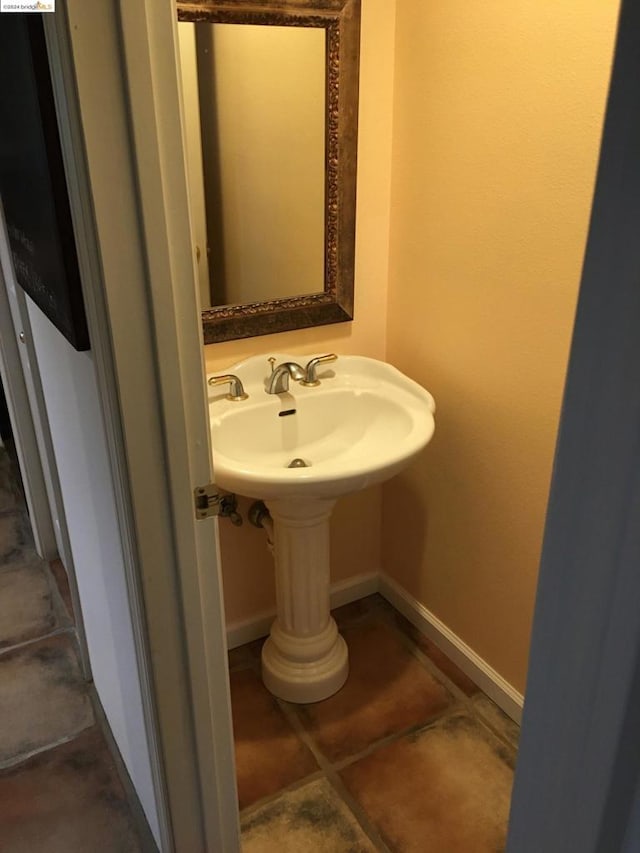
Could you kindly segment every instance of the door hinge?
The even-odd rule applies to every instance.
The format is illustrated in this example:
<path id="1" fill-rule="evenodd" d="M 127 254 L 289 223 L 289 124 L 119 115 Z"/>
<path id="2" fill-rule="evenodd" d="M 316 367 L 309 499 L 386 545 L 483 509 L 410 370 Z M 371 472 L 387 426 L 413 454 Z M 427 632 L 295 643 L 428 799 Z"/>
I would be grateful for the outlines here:
<path id="1" fill-rule="evenodd" d="M 228 517 L 235 526 L 242 525 L 243 521 L 241 516 L 237 509 L 237 498 L 235 494 L 220 491 L 212 482 L 204 486 L 197 487 L 194 491 L 194 498 L 195 512 L 197 520 L 206 519 L 215 516 Z"/>
<path id="2" fill-rule="evenodd" d="M 220 514 L 223 496 L 212 482 L 204 486 L 196 487 L 194 491 L 194 497 L 195 515 L 198 520 L 209 518 Z"/>

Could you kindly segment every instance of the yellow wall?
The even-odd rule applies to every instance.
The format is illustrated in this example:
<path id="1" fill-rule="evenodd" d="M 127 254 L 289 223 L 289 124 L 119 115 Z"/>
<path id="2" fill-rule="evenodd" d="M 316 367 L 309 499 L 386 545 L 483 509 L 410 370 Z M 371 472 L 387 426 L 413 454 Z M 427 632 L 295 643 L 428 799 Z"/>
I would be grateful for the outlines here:
<path id="1" fill-rule="evenodd" d="M 215 344 L 204 347 L 207 373 L 219 372 L 249 355 L 265 353 L 265 373 L 268 366 L 266 359 L 272 352 L 288 352 L 301 355 L 323 351 L 385 358 L 387 272 L 390 206 L 391 138 L 393 73 L 394 0 L 364 0 L 362 9 L 356 245 L 354 321 L 281 334 Z M 220 531 L 226 614 L 228 623 L 252 617 L 275 606 L 272 559 L 266 549 L 263 532 L 248 527 L 233 528 L 228 521 L 222 521 Z M 332 580 L 337 581 L 356 574 L 379 570 L 380 564 L 381 489 L 376 488 L 344 499 L 337 505 L 332 522 Z M 246 509 L 248 502 L 241 500 L 241 509 Z"/>
<path id="2" fill-rule="evenodd" d="M 491 0 L 473 4 L 465 0 L 397 0 L 392 200 L 387 359 L 432 391 L 438 404 L 435 439 L 417 464 L 384 487 L 383 568 L 516 687 L 523 690 L 538 563 L 560 403 L 589 216 L 618 6 L 617 0 L 583 0 L 573 3 Z"/>
<path id="3" fill-rule="evenodd" d="M 355 322 L 206 346 L 207 372 L 218 372 L 254 353 L 338 351 L 386 359 L 432 390 L 438 403 L 436 436 L 424 455 L 409 471 L 384 486 L 342 500 L 337 507 L 332 530 L 333 580 L 377 569 L 381 566 L 519 690 L 524 688 L 530 626 L 555 437 L 593 187 L 618 4 L 615 0 L 583 0 L 579 7 L 547 2 L 482 3 L 363 0 L 359 147 Z M 273 569 L 261 530 L 233 528 L 226 520 L 220 527 L 227 621 L 245 620 L 274 606 Z"/>

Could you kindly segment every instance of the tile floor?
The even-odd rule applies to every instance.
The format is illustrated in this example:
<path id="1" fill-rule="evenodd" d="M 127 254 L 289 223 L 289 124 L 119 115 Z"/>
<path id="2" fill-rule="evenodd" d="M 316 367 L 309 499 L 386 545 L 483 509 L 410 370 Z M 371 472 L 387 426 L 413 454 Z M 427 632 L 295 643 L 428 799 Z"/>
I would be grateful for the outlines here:
<path id="1" fill-rule="evenodd" d="M 493 853 L 504 850 L 513 772 L 519 729 L 449 660 L 377 594 L 334 611 L 350 650 L 350 676 L 343 690 L 321 703 L 298 706 L 272 698 L 260 681 L 260 641 L 229 652 L 239 800 L 244 853 L 358 853 L 363 850 L 402 853 Z"/>
<path id="2" fill-rule="evenodd" d="M 243 853 L 357 853 L 370 850 L 391 853 L 496 853 L 504 848 L 518 728 L 443 655 L 377 595 L 336 610 L 335 615 L 350 648 L 350 677 L 342 691 L 323 702 L 300 707 L 274 699 L 260 683 L 260 641 L 229 652 Z M 41 561 L 34 552 L 22 498 L 5 451 L 0 449 L 0 853 L 139 853 L 150 848 L 138 831 L 112 758 L 96 721 L 79 666 L 69 595 L 62 566 Z"/>
<path id="3" fill-rule="evenodd" d="M 0 447 L 0 853 L 139 853 L 150 848 L 138 832 L 114 763 L 95 719 L 88 686 L 81 674 L 68 585 L 62 564 L 45 562 L 35 554 L 15 461 L 4 447 Z"/>

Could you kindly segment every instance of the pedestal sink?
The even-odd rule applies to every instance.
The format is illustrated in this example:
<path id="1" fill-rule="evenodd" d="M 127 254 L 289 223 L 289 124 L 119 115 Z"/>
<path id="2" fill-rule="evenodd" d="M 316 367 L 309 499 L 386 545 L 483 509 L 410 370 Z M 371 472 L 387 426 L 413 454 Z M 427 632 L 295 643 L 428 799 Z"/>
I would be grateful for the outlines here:
<path id="1" fill-rule="evenodd" d="M 266 356 L 254 356 L 228 369 L 241 380 L 249 399 L 238 401 L 227 400 L 224 392 L 209 395 L 215 481 L 222 489 L 265 501 L 273 520 L 277 602 L 277 616 L 262 652 L 263 681 L 274 695 L 297 704 L 322 700 L 339 690 L 348 676 L 348 650 L 330 614 L 329 516 L 337 499 L 343 495 L 386 480 L 404 468 L 428 443 L 434 431 L 435 402 L 427 391 L 389 364 L 365 357 L 342 356 L 318 373 L 320 384 L 313 388 L 291 381 L 288 393 L 267 394 L 265 381 L 271 369 Z M 309 357 L 275 354 L 276 364 L 296 360 L 303 366 Z"/>

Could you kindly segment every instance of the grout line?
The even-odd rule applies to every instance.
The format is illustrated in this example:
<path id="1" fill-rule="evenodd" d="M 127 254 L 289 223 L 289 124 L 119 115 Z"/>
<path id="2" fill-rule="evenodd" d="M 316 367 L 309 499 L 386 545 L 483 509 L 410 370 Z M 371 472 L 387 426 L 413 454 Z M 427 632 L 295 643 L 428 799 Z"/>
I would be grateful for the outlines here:
<path id="1" fill-rule="evenodd" d="M 330 770 L 332 765 L 317 746 L 314 740 L 304 727 L 291 703 L 288 703 L 276 697 L 274 697 L 285 717 L 297 735 L 305 744 L 310 750 L 321 769 L 325 771 Z"/>
<path id="2" fill-rule="evenodd" d="M 92 710 L 93 721 L 88 725 L 83 727 L 64 737 L 35 749 L 22 753 L 0 762 L 0 771 L 12 769 L 26 762 L 30 759 L 73 741 L 83 732 L 91 728 L 97 724 Z"/>
<path id="3" fill-rule="evenodd" d="M 75 626 L 68 614 L 48 562 L 38 557 L 36 559 L 13 563 L 7 563 L 0 565 L 0 573 L 7 569 L 26 568 L 37 567 L 43 571 L 50 594 L 51 611 L 54 618 L 56 627 L 46 633 L 0 648 L 0 657 L 6 653 L 17 650 L 37 641 L 48 639 L 72 630 L 75 638 Z"/>
<path id="4" fill-rule="evenodd" d="M 392 853 L 391 849 L 386 843 L 384 838 L 370 818 L 365 810 L 360 804 L 351 794 L 340 777 L 337 772 L 333 771 L 327 774 L 328 781 L 359 824 L 369 839 L 375 846 L 380 853 Z"/>
<path id="5" fill-rule="evenodd" d="M 33 644 L 67 634 L 73 639 L 75 639 L 75 628 L 71 625 L 60 626 L 45 634 L 34 637 L 0 649 L 0 659 L 6 654 L 23 649 Z"/>
<path id="6" fill-rule="evenodd" d="M 400 640 L 405 648 L 438 682 L 442 684 L 454 698 L 465 703 L 471 698 L 446 675 L 416 644 L 402 629 L 393 618 L 389 618 L 385 621 L 393 630 Z M 482 692 L 479 687 L 476 692 Z"/>
<path id="7" fill-rule="evenodd" d="M 471 711 L 475 720 L 505 747 L 508 751 L 515 764 L 518 753 L 518 745 L 513 743 L 506 734 L 498 730 L 484 714 L 471 702 Z"/>
<path id="8" fill-rule="evenodd" d="M 7 553 L 6 557 L 0 562 L 0 572 L 18 570 L 22 568 L 37 566 L 41 566 L 44 562 L 34 550 L 32 553 L 27 553 L 19 547 Z"/>
<path id="9" fill-rule="evenodd" d="M 469 695 L 462 690 L 443 672 L 437 666 L 411 639 L 393 619 L 389 619 L 388 623 L 400 637 L 404 645 L 431 675 L 441 682 L 466 710 L 470 716 L 485 728 L 514 754 L 514 760 L 517 755 L 518 747 L 503 733 L 498 730 L 477 707 L 473 700 L 475 696 L 483 696 L 495 705 L 491 699 L 478 687 L 476 693 Z M 505 713 L 496 705 L 497 712 Z"/>
<path id="10" fill-rule="evenodd" d="M 421 733 L 435 727 L 446 720 L 459 716 L 464 707 L 458 704 L 452 704 L 428 720 L 420 723 L 408 729 L 388 735 L 373 742 L 358 752 L 344 757 L 336 761 L 333 766 L 335 770 L 339 772 L 389 745 L 404 739 Z"/>
<path id="11" fill-rule="evenodd" d="M 275 801 L 282 795 L 297 790 L 305 785 L 325 777 L 325 773 L 321 766 L 315 746 L 309 744 L 306 737 L 302 737 L 304 742 L 310 749 L 319 766 L 318 770 L 306 775 L 273 793 L 261 798 L 240 811 L 241 822 L 250 817 L 259 809 Z M 259 656 L 249 654 L 247 660 L 230 668 L 230 673 L 250 670 L 261 676 L 261 661 Z M 287 721 L 291 724 L 291 715 L 284 702 L 273 695 L 274 700 L 283 712 Z M 298 735 L 299 732 L 297 726 L 294 722 L 293 727 Z"/>
<path id="12" fill-rule="evenodd" d="M 487 729 L 505 745 L 517 755 L 517 746 L 485 716 L 473 701 L 475 696 L 484 696 L 490 703 L 495 704 L 478 686 L 474 694 L 468 695 L 460 688 L 418 647 L 413 642 L 393 619 L 389 619 L 389 623 L 401 639 L 404 645 L 423 666 L 431 674 L 447 688 L 472 717 Z M 504 713 L 496 704 L 496 708 L 499 713 Z"/>
<path id="13" fill-rule="evenodd" d="M 279 699 L 275 699 L 286 718 L 298 736 L 310 750 L 327 779 L 359 824 L 364 832 L 381 853 L 391 853 L 368 816 L 364 810 L 350 794 L 339 777 L 334 765 L 326 758 L 311 736 L 303 726 L 294 707 Z"/>
<path id="14" fill-rule="evenodd" d="M 27 511 L 20 505 L 15 505 L 17 506 L 7 508 L 3 510 L 0 510 L 0 517 L 5 517 L 11 515 L 15 515 L 20 514 L 24 515 Z"/>
<path id="15" fill-rule="evenodd" d="M 325 771 L 319 769 L 295 781 L 273 793 L 261 798 L 240 811 L 241 821 L 248 819 L 257 811 L 277 800 L 283 795 L 298 790 L 306 785 L 326 777 Z"/>
<path id="16" fill-rule="evenodd" d="M 51 568 L 50 562 L 46 562 L 44 570 L 47 576 L 52 596 L 52 604 L 54 604 L 54 611 L 59 621 L 68 623 L 71 627 L 75 628 L 74 614 L 69 612 L 66 604 L 63 598 L 56 578 Z"/>

